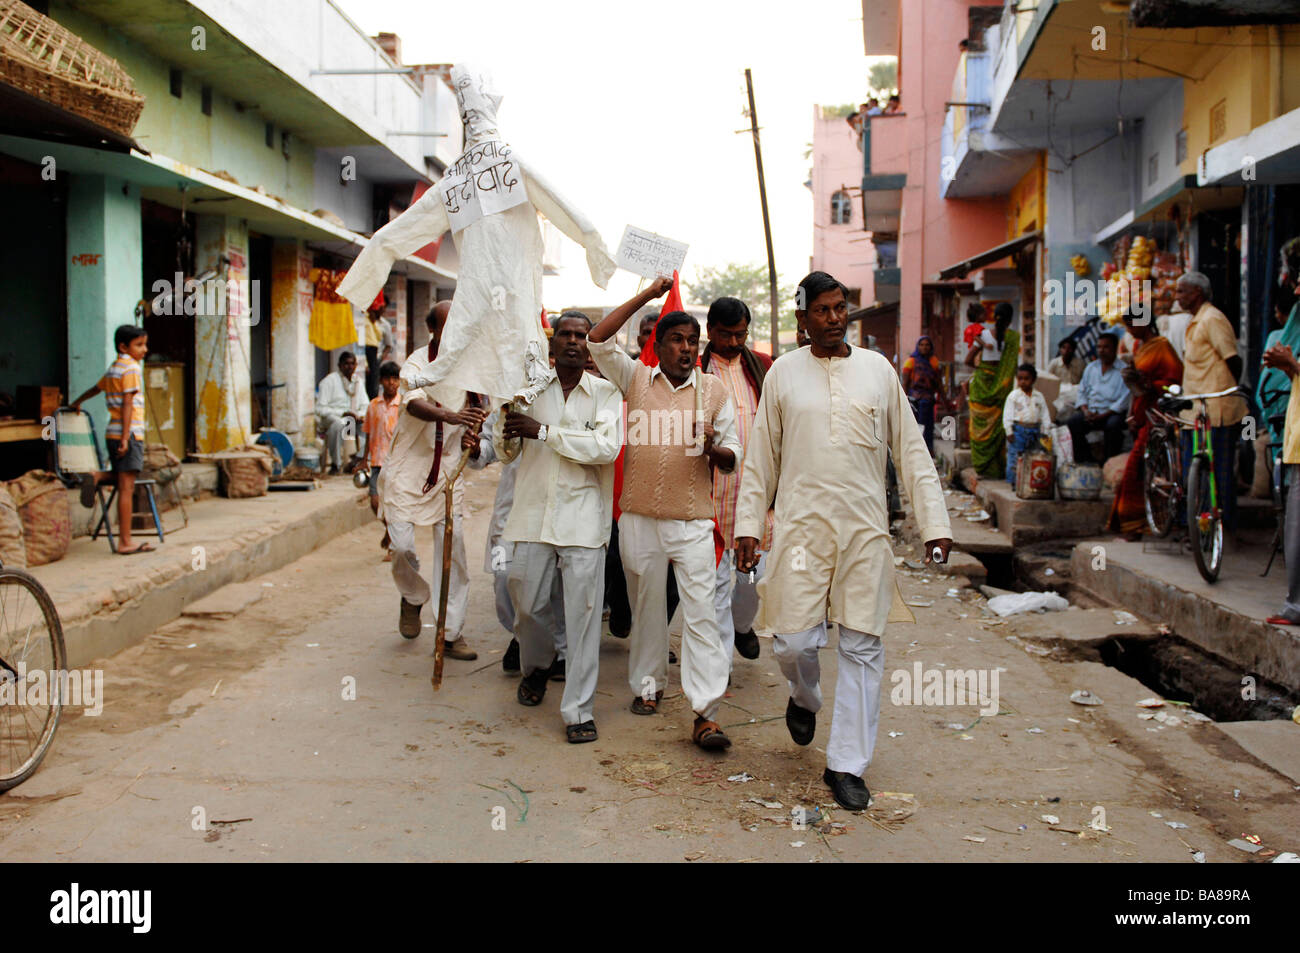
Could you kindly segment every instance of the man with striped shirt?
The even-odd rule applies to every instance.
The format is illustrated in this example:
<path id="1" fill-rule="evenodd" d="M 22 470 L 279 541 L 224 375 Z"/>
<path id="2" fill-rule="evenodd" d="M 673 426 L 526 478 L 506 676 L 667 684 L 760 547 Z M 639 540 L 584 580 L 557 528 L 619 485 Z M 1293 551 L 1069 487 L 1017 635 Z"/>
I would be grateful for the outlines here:
<path id="1" fill-rule="evenodd" d="M 738 434 L 742 447 L 746 446 L 756 413 L 764 377 L 773 362 L 768 356 L 749 349 L 745 344 L 751 319 L 750 311 L 744 302 L 732 297 L 721 297 L 710 306 L 706 320 L 708 343 L 701 351 L 700 364 L 703 371 L 716 375 L 725 383 L 735 405 Z M 759 606 L 755 585 L 765 566 L 765 559 L 760 559 L 753 582 L 735 572 L 734 525 L 743 465 L 732 472 L 715 471 L 713 475 L 715 519 L 723 551 L 717 566 L 715 608 L 728 662 L 733 659 L 732 645 L 746 659 L 756 659 L 761 648 L 752 626 Z M 771 541 L 771 514 L 760 550 L 765 553 Z"/>

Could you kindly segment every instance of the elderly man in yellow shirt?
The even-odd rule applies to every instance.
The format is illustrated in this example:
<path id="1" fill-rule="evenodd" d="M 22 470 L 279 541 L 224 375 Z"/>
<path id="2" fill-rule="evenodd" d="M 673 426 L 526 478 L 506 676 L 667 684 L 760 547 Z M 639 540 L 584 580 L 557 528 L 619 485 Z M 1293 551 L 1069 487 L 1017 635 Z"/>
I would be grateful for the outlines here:
<path id="1" fill-rule="evenodd" d="M 1202 272 L 1185 272 L 1177 281 L 1175 296 L 1182 309 L 1192 316 L 1186 328 L 1183 354 L 1184 374 L 1182 387 L 1185 394 L 1220 392 L 1236 386 L 1242 371 L 1242 360 L 1238 353 L 1235 332 L 1224 314 L 1210 303 L 1212 291 L 1209 279 Z M 1236 499 L 1235 458 L 1241 422 L 1247 411 L 1246 399 L 1236 396 L 1208 400 L 1215 474 L 1225 525 L 1231 532 L 1236 529 Z M 1182 436 L 1183 479 L 1185 483 L 1192 455 L 1191 432 L 1184 429 Z M 1182 415 L 1190 422 L 1199 411 L 1200 402 Z"/>
<path id="2" fill-rule="evenodd" d="M 1280 369 L 1292 380 L 1292 398 L 1288 403 L 1283 436 L 1283 457 L 1288 483 L 1283 544 L 1287 570 L 1287 592 L 1282 612 L 1267 619 L 1269 623 L 1280 625 L 1300 625 L 1300 400 L 1296 400 L 1295 385 L 1300 373 L 1300 363 L 1289 346 L 1278 344 L 1268 349 L 1263 356 L 1264 366 Z"/>

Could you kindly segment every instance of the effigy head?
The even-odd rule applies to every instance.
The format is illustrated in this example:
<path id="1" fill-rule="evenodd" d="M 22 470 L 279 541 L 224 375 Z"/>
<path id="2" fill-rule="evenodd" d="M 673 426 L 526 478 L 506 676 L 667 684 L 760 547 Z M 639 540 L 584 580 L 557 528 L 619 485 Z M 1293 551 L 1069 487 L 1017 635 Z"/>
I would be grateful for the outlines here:
<path id="1" fill-rule="evenodd" d="M 497 134 L 497 110 L 503 97 L 496 91 L 494 83 L 486 72 L 469 65 L 457 65 L 452 67 L 450 75 L 456 94 L 466 142 Z"/>

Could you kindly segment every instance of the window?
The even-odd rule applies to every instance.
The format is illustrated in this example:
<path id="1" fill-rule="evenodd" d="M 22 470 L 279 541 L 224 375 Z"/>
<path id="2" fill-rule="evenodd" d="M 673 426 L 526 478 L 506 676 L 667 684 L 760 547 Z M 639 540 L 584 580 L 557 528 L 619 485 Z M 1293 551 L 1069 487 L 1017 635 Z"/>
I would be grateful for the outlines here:
<path id="1" fill-rule="evenodd" d="M 265 143 L 268 148 L 274 148 L 275 138 L 274 125 L 269 122 L 265 124 Z"/>
<path id="2" fill-rule="evenodd" d="M 213 91 L 211 87 L 206 85 L 201 88 L 201 110 L 204 115 L 211 116 L 213 107 Z"/>
<path id="3" fill-rule="evenodd" d="M 181 70 L 172 68 L 169 73 L 170 94 L 177 98 L 181 98 L 183 89 L 183 80 Z"/>
<path id="4" fill-rule="evenodd" d="M 851 220 L 851 201 L 846 191 L 838 190 L 833 195 L 831 201 L 831 224 L 836 225 L 850 224 Z"/>
<path id="5" fill-rule="evenodd" d="M 1159 154 L 1155 153 L 1149 156 L 1147 174 L 1148 186 L 1154 185 L 1158 179 L 1159 173 Z"/>
<path id="6" fill-rule="evenodd" d="M 1209 141 L 1213 143 L 1224 136 L 1226 132 L 1226 100 L 1221 100 L 1211 107 L 1209 121 L 1210 128 Z"/>
<path id="7" fill-rule="evenodd" d="M 1187 129 L 1182 129 L 1177 133 L 1175 141 L 1175 163 L 1180 165 L 1187 159 Z"/>

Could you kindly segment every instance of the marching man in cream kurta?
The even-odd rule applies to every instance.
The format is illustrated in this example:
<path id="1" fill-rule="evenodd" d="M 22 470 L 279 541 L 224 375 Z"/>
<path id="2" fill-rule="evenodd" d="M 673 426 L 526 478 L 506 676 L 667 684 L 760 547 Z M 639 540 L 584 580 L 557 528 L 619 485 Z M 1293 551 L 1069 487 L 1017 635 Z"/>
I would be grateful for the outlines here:
<path id="1" fill-rule="evenodd" d="M 666 582 L 670 559 L 676 576 L 683 614 L 681 686 L 696 716 L 692 738 L 703 749 L 722 749 L 731 744 L 714 719 L 726 688 L 730 667 L 714 606 L 716 562 L 713 540 L 713 468 L 729 473 L 741 464 L 743 452 L 737 434 L 735 408 L 720 378 L 697 371 L 700 323 L 683 311 L 662 315 L 656 327 L 654 347 L 659 363 L 654 369 L 629 357 L 611 337 L 646 303 L 667 293 L 673 283 L 665 277 L 609 313 L 588 335 L 589 350 L 599 370 L 626 395 L 628 427 L 619 531 L 620 552 L 633 608 L 628 678 L 635 696 L 630 709 L 637 714 L 654 715 L 667 680 Z"/>
<path id="2" fill-rule="evenodd" d="M 897 591 L 886 501 L 886 459 L 891 450 L 925 543 L 926 561 L 945 562 L 952 542 L 943 492 L 932 460 L 892 365 L 878 353 L 848 345 L 846 288 L 825 272 L 813 272 L 800 282 L 798 318 L 812 345 L 781 356 L 768 372 L 748 445 L 735 525 L 738 570 L 746 573 L 757 564 L 757 549 L 769 507 L 775 502 L 774 538 L 760 590 L 759 629 L 774 633 L 774 652 L 792 691 L 785 718 L 792 737 L 801 746 L 812 742 L 821 699 L 818 649 L 826 644 L 828 622 L 839 626 L 839 671 L 824 780 L 845 809 L 865 810 L 871 797 L 861 777 L 871 760 L 878 720 L 884 653 L 881 637 L 888 621 L 915 621 Z"/>
<path id="3" fill-rule="evenodd" d="M 602 625 L 605 549 L 610 536 L 614 463 L 621 446 L 621 395 L 614 385 L 583 370 L 588 357 L 586 338 L 592 324 L 582 312 L 566 311 L 554 324 L 555 372 L 527 413 L 507 412 L 498 440 L 522 439 L 513 503 L 502 537 L 514 546 L 507 583 L 515 614 L 514 636 L 518 639 L 522 678 L 515 695 L 522 706 L 541 704 L 556 657 L 553 587 L 558 572 L 563 590 L 564 630 L 567 636 L 567 670 L 561 710 L 569 743 L 597 741 L 593 712 Z M 499 443 L 493 450 L 501 458 L 505 448 Z"/>
<path id="4" fill-rule="evenodd" d="M 486 413 L 470 403 L 469 394 L 463 394 L 459 410 L 438 404 L 424 389 L 405 387 L 411 376 L 436 359 L 448 309 L 436 307 L 429 315 L 430 343 L 409 355 L 401 373 L 405 388 L 401 400 L 402 408 L 380 479 L 380 515 L 387 523 L 392 555 L 392 576 L 400 594 L 399 633 L 410 640 L 422 634 L 421 609 L 426 602 L 437 604 L 440 592 L 445 502 L 444 490 L 446 475 L 456 468 L 463 447 L 472 445 L 470 434 L 478 432 Z M 460 514 L 464 492 L 461 480 L 453 488 L 453 542 L 444 656 L 455 659 L 474 660 L 478 656 L 461 638 L 468 602 L 468 573 Z M 433 527 L 432 588 L 421 572 L 415 536 L 416 527 Z"/>

